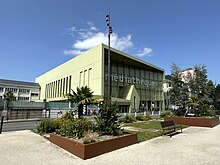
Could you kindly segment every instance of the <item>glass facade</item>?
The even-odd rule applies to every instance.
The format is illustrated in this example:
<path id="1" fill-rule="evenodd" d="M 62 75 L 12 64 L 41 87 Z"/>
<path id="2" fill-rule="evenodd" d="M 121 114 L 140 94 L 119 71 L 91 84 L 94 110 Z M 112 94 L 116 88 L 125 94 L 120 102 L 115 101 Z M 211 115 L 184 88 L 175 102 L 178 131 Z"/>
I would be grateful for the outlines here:
<path id="1" fill-rule="evenodd" d="M 144 110 L 150 110 L 154 109 L 155 110 L 160 109 L 161 111 L 163 100 L 163 78 L 164 74 L 163 71 L 139 62 L 130 58 L 126 57 L 119 57 L 122 56 L 111 51 L 111 72 L 110 76 L 111 80 L 111 96 L 113 97 L 125 99 L 126 91 L 131 85 L 134 85 L 137 92 L 138 92 L 140 99 L 140 105 L 139 109 Z M 107 88 L 108 84 L 107 79 L 108 79 L 107 64 L 107 50 L 105 50 L 105 94 L 107 94 Z"/>

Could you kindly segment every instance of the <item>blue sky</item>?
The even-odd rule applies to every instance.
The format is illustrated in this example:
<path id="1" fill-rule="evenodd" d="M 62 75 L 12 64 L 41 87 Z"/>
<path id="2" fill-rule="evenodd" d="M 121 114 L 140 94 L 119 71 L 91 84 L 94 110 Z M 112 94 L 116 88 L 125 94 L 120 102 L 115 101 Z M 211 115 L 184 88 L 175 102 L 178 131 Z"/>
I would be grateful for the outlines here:
<path id="1" fill-rule="evenodd" d="M 220 78 L 219 74 L 220 68 L 220 0 L 132 0 L 77 0 L 0 0 L 0 79 L 7 79 L 29 81 L 34 81 L 36 77 L 74 57 L 79 53 L 88 49 L 101 42 L 107 42 L 106 35 L 107 31 L 105 19 L 106 14 L 111 10 L 111 24 L 113 28 L 112 42 L 112 46 L 127 53 L 160 67 L 164 69 L 166 74 L 170 74 L 170 65 L 173 61 L 183 69 L 191 67 L 198 64 L 206 65 L 208 72 L 208 78 L 220 84 Z"/>

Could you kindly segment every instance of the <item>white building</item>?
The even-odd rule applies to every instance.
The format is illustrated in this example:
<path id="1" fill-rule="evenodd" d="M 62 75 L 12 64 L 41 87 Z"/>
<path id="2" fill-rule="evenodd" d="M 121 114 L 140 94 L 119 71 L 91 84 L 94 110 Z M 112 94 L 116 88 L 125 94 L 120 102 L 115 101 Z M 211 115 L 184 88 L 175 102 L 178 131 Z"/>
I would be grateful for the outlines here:
<path id="1" fill-rule="evenodd" d="M 194 69 L 192 68 L 188 68 L 186 69 L 181 71 L 181 75 L 179 76 L 181 76 L 181 80 L 185 83 L 188 83 L 192 77 L 193 78 L 195 76 L 194 73 Z"/>
<path id="2" fill-rule="evenodd" d="M 8 92 L 11 91 L 14 95 L 16 98 L 16 100 L 21 101 L 32 102 L 39 101 L 40 97 L 40 88 L 39 84 L 30 82 L 19 81 L 11 80 L 0 79 L 0 98 L 3 98 L 3 95 Z"/>

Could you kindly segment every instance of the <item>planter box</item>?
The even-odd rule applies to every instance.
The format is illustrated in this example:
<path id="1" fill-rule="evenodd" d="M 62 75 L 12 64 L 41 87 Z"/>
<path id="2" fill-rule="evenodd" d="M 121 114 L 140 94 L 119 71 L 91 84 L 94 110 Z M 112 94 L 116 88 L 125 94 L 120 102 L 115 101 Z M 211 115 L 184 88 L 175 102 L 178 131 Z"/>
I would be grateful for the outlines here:
<path id="1" fill-rule="evenodd" d="M 90 158 L 115 150 L 121 148 L 137 143 L 137 134 L 129 134 L 121 136 L 116 137 L 112 139 L 104 140 L 105 141 L 96 142 L 88 144 L 83 144 L 72 139 L 66 138 L 68 137 L 63 137 L 59 135 L 54 134 L 50 134 L 50 141 L 55 144 L 66 150 L 75 155 L 79 157 L 84 160 Z"/>
<path id="2" fill-rule="evenodd" d="M 175 124 L 186 125 L 191 126 L 208 127 L 213 127 L 219 124 L 219 117 L 206 118 L 202 117 L 166 117 L 168 116 L 164 117 L 164 121 L 166 121 L 173 120 Z"/>

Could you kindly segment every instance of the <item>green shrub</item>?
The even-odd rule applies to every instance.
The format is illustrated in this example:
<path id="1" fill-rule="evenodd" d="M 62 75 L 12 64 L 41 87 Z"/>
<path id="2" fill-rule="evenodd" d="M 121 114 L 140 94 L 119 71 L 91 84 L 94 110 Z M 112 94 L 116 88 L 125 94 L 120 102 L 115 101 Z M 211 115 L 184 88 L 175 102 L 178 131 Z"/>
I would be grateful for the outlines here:
<path id="1" fill-rule="evenodd" d="M 203 105 L 202 106 L 201 104 L 200 109 L 196 110 L 196 116 L 200 116 L 198 117 L 203 116 L 215 116 L 216 115 L 215 111 L 210 109 L 209 105 L 205 104 Z"/>
<path id="2" fill-rule="evenodd" d="M 57 130 L 60 126 L 60 120 L 58 119 L 50 119 L 46 118 L 44 119 L 38 123 L 37 128 L 37 132 L 42 133 L 51 133 L 56 131 L 56 128 Z"/>
<path id="3" fill-rule="evenodd" d="M 86 134 L 85 135 L 83 139 L 83 143 L 85 144 L 88 144 L 94 142 L 96 142 L 96 140 L 98 137 L 96 133 L 89 132 Z"/>
<path id="4" fill-rule="evenodd" d="M 176 116 L 184 116 L 186 112 L 186 109 L 182 109 L 180 108 L 178 109 L 173 111 L 173 115 Z"/>
<path id="5" fill-rule="evenodd" d="M 69 119 L 75 119 L 75 113 L 72 111 L 67 111 L 64 115 L 63 114 L 61 118 L 62 120 Z"/>
<path id="6" fill-rule="evenodd" d="M 118 110 L 118 106 L 116 104 L 112 104 L 109 102 L 105 102 L 101 107 L 99 111 L 99 113 L 96 118 L 95 116 L 96 124 L 96 130 L 100 133 L 98 134 L 106 135 L 104 134 L 112 135 L 116 135 L 120 133 L 121 132 L 119 120 Z"/>
<path id="7" fill-rule="evenodd" d="M 142 115 L 138 115 L 134 118 L 139 121 L 144 121 L 144 116 Z"/>
<path id="8" fill-rule="evenodd" d="M 72 118 L 67 118 L 69 119 L 63 118 L 61 120 L 60 128 L 55 132 L 63 136 L 74 137 L 79 138 L 83 137 L 85 133 L 89 131 L 93 131 L 93 123 L 89 119 L 83 118 L 78 119 Z"/>
<path id="9" fill-rule="evenodd" d="M 135 118 L 136 120 L 141 121 L 147 121 L 151 119 L 151 116 L 147 115 L 146 116 L 142 115 L 137 115 Z"/>
<path id="10" fill-rule="evenodd" d="M 170 116 L 170 112 L 168 111 L 166 112 L 164 112 L 160 114 L 160 118 L 162 118 L 166 116 Z"/>
<path id="11" fill-rule="evenodd" d="M 71 120 L 73 119 L 62 119 L 61 122 L 60 127 L 57 131 L 56 129 L 56 133 L 57 133 L 63 136 L 71 137 L 75 137 L 76 133 L 76 125 L 77 127 L 76 121 L 75 119 Z"/>
<path id="12" fill-rule="evenodd" d="M 90 131 L 93 131 L 94 125 L 93 127 L 93 122 L 90 120 L 86 118 L 82 118 L 75 120 L 77 121 L 76 124 L 77 122 L 76 129 L 76 137 L 80 138 L 84 136 L 84 134 Z"/>
<path id="13" fill-rule="evenodd" d="M 136 121 L 135 117 L 131 115 L 126 115 L 120 119 L 121 122 L 126 123 L 131 123 Z"/>

